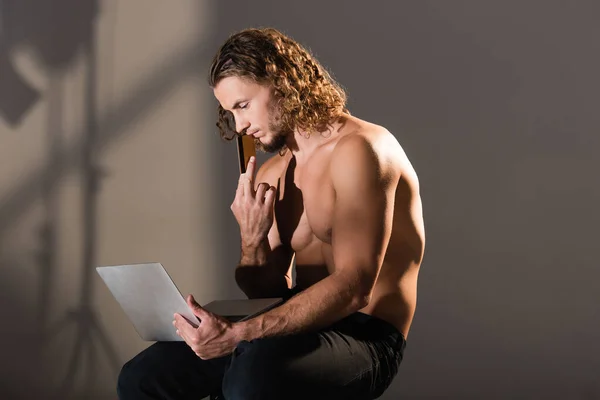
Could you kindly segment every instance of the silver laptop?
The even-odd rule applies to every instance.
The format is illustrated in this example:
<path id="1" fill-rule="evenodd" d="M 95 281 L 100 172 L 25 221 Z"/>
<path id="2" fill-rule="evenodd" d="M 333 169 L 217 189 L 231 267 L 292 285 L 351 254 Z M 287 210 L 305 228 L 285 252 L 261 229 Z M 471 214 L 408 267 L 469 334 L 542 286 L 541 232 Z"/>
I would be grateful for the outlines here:
<path id="1" fill-rule="evenodd" d="M 97 271 L 134 326 L 141 338 L 148 341 L 183 341 L 176 333 L 172 323 L 174 313 L 179 313 L 196 326 L 200 323 L 187 304 L 184 298 L 164 268 L 161 263 L 136 264 L 96 267 Z M 233 321 L 238 321 L 248 319 L 274 308 L 282 302 L 282 298 L 266 298 L 260 299 L 218 300 L 202 306 L 209 311 Z"/>

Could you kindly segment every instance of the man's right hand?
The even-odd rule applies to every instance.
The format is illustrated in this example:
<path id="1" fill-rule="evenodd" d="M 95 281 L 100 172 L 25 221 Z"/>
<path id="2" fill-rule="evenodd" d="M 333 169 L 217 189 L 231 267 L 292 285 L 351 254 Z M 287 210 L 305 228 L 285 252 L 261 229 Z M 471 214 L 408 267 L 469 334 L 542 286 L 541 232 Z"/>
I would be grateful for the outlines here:
<path id="1" fill-rule="evenodd" d="M 230 207 L 240 227 L 242 246 L 253 247 L 258 247 L 265 239 L 273 223 L 273 206 L 276 192 L 275 188 L 264 182 L 258 184 L 256 191 L 254 188 L 254 177 L 256 165 L 256 158 L 251 156 L 246 172 L 241 174 L 239 180 L 234 200 Z"/>

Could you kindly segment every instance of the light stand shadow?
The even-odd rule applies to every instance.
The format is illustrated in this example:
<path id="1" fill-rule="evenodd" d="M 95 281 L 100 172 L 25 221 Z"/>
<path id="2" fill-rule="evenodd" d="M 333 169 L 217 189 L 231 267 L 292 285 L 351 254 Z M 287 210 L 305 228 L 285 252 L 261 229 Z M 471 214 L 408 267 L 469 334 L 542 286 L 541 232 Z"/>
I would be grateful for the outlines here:
<path id="1" fill-rule="evenodd" d="M 76 331 L 76 336 L 66 373 L 56 394 L 56 398 L 64 399 L 73 394 L 78 371 L 85 372 L 86 376 L 83 389 L 83 394 L 93 394 L 97 363 L 97 351 L 94 339 L 98 341 L 100 348 L 106 356 L 112 369 L 117 373 L 121 364 L 112 344 L 100 323 L 92 304 L 93 294 L 93 282 L 96 253 L 97 198 L 102 171 L 98 163 L 97 141 L 98 137 L 97 127 L 96 102 L 97 67 L 96 46 L 93 33 L 84 48 L 86 64 L 85 108 L 86 116 L 86 131 L 82 147 L 82 161 L 83 213 L 83 254 L 79 304 L 73 309 L 68 311 L 63 319 L 59 321 L 57 325 L 48 331 L 45 343 L 50 342 L 64 330 L 74 324 Z M 56 105 L 60 105 L 62 98 L 55 98 Z"/>

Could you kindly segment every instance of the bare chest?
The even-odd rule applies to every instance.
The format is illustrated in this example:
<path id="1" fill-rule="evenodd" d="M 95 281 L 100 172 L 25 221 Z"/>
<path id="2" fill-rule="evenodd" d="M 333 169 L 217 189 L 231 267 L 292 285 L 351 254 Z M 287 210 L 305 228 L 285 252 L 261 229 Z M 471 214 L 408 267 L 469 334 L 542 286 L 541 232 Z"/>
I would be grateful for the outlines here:
<path id="1" fill-rule="evenodd" d="M 289 245 L 294 251 L 299 252 L 308 248 L 316 243 L 331 244 L 331 231 L 335 198 L 330 179 L 326 174 L 316 168 L 296 169 L 294 164 L 290 163 L 286 172 L 280 179 L 280 192 L 275 204 L 275 220 L 282 243 Z"/>

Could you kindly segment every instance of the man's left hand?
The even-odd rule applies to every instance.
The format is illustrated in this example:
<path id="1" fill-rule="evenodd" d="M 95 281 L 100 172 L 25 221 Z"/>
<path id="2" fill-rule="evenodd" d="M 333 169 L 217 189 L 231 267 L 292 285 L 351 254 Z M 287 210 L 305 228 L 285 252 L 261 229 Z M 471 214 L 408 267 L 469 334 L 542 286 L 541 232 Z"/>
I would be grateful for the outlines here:
<path id="1" fill-rule="evenodd" d="M 195 300 L 191 294 L 186 299 L 188 305 L 200 321 L 199 327 L 195 327 L 184 317 L 181 314 L 175 313 L 173 324 L 177 330 L 177 334 L 188 344 L 198 357 L 204 360 L 221 357 L 232 353 L 235 348 L 240 341 L 235 333 L 231 322 L 202 308 Z"/>

